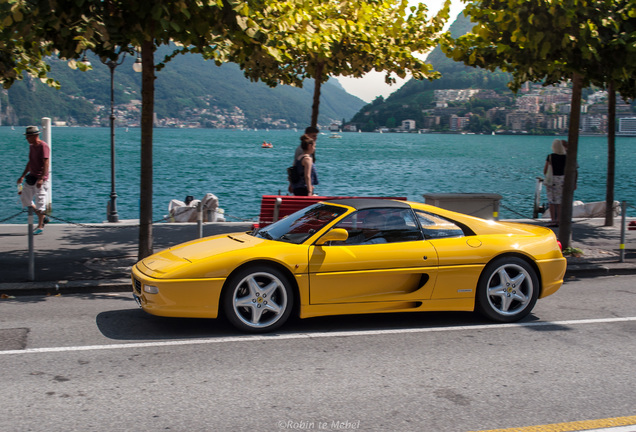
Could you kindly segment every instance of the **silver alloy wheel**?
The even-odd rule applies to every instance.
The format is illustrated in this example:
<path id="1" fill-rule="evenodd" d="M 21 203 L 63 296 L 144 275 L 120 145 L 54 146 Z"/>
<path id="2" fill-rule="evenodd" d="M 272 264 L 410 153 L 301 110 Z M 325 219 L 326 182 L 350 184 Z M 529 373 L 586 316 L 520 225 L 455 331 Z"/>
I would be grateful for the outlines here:
<path id="1" fill-rule="evenodd" d="M 490 275 L 486 285 L 488 302 L 493 311 L 505 317 L 510 317 L 520 313 L 532 302 L 535 289 L 533 279 L 525 268 L 519 265 L 512 263 L 507 263 L 500 266 Z"/>
<path id="2" fill-rule="evenodd" d="M 232 304 L 234 316 L 247 327 L 254 329 L 265 329 L 270 327 L 277 323 L 285 314 L 289 305 L 289 301 L 286 288 L 284 284 L 278 277 L 271 273 L 267 272 L 255 272 L 247 275 L 233 288 L 232 299 Z"/>

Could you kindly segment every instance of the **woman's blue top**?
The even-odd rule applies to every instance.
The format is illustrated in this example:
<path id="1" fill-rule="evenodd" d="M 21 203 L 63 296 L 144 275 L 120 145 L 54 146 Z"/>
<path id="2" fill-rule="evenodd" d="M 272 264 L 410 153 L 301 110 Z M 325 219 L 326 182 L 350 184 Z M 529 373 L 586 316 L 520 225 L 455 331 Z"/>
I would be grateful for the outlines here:
<path id="1" fill-rule="evenodd" d="M 294 188 L 307 187 L 305 180 L 305 168 L 302 164 L 302 160 L 306 157 L 304 156 L 296 160 L 294 165 L 296 170 L 299 176 L 300 180 L 291 186 Z M 318 185 L 319 183 L 317 175 L 315 163 L 313 163 L 311 169 L 311 177 L 312 185 Z"/>

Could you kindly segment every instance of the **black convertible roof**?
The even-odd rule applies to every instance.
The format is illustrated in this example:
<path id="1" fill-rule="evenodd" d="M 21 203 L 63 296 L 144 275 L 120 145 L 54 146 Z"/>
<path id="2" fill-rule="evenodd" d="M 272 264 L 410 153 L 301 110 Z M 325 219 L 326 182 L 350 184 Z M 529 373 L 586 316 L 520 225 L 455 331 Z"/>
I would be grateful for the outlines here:
<path id="1" fill-rule="evenodd" d="M 388 199 L 357 198 L 353 198 L 349 199 L 344 199 L 325 201 L 327 203 L 331 203 L 349 206 L 355 208 L 356 210 L 360 210 L 376 208 L 410 208 L 410 205 L 403 201 L 399 201 Z"/>

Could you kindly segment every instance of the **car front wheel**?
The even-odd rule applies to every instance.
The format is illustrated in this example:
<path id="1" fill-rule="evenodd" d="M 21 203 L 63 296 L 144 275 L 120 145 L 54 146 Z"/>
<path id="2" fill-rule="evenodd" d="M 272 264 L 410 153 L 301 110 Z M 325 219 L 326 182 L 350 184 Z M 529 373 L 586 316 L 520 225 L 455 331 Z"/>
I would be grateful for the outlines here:
<path id="1" fill-rule="evenodd" d="M 532 310 L 537 300 L 539 292 L 539 282 L 535 270 L 525 261 L 516 257 L 501 257 L 487 265 L 480 279 L 477 291 L 476 310 L 489 319 L 501 322 L 514 322 L 528 315 Z"/>
<path id="2" fill-rule="evenodd" d="M 293 303 L 293 291 L 287 277 L 281 272 L 274 268 L 262 267 L 251 267 L 240 271 L 231 277 L 224 295 L 223 303 L 225 313 L 231 324 L 243 331 L 258 333 L 271 331 L 281 326 L 290 316 Z"/>

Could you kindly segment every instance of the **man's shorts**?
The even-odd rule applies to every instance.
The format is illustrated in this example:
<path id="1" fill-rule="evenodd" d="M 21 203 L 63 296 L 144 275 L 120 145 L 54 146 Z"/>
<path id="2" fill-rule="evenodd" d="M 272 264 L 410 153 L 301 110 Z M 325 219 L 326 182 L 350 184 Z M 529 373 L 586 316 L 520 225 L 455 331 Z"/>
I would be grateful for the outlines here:
<path id="1" fill-rule="evenodd" d="M 20 197 L 23 207 L 27 207 L 31 205 L 35 199 L 35 210 L 42 212 L 46 211 L 46 209 L 48 202 L 48 192 L 50 185 L 49 180 L 46 180 L 43 184 L 41 188 L 37 188 L 37 184 L 33 185 L 24 184 L 22 192 Z"/>

